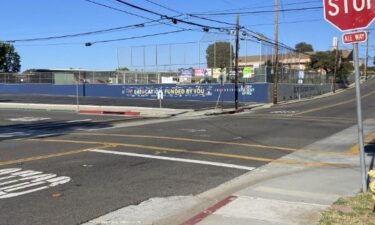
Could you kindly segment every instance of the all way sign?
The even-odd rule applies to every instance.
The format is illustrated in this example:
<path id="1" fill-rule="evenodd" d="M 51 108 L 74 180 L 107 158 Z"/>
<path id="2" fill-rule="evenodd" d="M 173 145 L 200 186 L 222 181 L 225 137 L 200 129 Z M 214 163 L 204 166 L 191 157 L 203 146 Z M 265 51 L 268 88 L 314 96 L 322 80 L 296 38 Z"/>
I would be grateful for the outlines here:
<path id="1" fill-rule="evenodd" d="M 346 44 L 350 44 L 363 42 L 367 41 L 367 32 L 365 31 L 361 31 L 359 32 L 355 32 L 343 34 L 343 43 Z"/>

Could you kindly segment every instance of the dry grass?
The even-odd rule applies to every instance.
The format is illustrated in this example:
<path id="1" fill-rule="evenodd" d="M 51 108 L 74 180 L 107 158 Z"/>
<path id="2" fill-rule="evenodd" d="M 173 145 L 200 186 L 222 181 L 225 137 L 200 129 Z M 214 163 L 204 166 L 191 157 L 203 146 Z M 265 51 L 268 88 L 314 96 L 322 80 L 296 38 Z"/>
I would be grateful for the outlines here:
<path id="1" fill-rule="evenodd" d="M 320 221 L 317 225 L 375 225 L 375 213 L 372 213 L 375 201 L 371 199 L 371 194 L 367 194 L 359 194 L 353 197 L 341 198 L 329 209 L 324 212 Z"/>

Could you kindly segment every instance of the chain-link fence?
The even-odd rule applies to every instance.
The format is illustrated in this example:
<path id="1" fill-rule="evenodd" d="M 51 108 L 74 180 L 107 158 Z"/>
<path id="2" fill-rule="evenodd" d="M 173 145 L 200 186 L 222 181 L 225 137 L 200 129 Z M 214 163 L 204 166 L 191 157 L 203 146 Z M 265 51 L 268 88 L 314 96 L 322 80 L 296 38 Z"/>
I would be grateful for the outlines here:
<path id="1" fill-rule="evenodd" d="M 234 83 L 234 74 L 228 74 L 225 70 L 217 72 L 218 76 L 182 76 L 177 72 L 156 72 L 134 71 L 109 71 L 105 72 L 87 71 L 75 72 L 77 71 L 53 72 L 43 72 L 16 74 L 8 73 L 0 73 L 0 83 L 6 83 L 10 84 L 15 83 L 37 83 L 60 84 L 74 84 L 78 83 L 101 84 L 107 84 L 111 85 L 122 84 L 163 84 L 178 83 L 183 84 Z M 259 68 L 255 68 L 252 77 L 244 78 L 241 71 L 239 82 L 246 83 L 272 83 L 272 66 L 262 66 Z M 300 70 L 281 68 L 279 71 L 279 83 L 298 83 Z M 311 72 L 304 72 L 303 83 L 314 84 L 327 83 L 326 76 Z M 327 81 L 330 82 L 331 78 Z"/>
<path id="2" fill-rule="evenodd" d="M 111 71 L 63 70 L 28 70 L 21 74 L 0 74 L 0 83 L 35 83 L 68 84 L 84 83 L 97 84 L 164 84 L 171 83 L 194 84 L 219 83 L 233 83 L 235 76 L 235 39 L 233 31 L 226 34 L 207 33 L 198 41 L 181 43 L 138 46 L 119 48 L 117 52 L 118 66 L 117 70 Z M 238 61 L 239 82 L 248 83 L 273 83 L 274 63 L 274 45 L 266 42 L 252 39 L 242 35 L 240 39 L 240 49 Z M 329 79 L 321 73 L 309 71 L 305 71 L 310 59 L 309 55 L 296 53 L 286 48 L 280 47 L 278 57 L 278 83 L 296 84 L 300 82 L 307 84 L 313 84 L 330 83 Z"/>

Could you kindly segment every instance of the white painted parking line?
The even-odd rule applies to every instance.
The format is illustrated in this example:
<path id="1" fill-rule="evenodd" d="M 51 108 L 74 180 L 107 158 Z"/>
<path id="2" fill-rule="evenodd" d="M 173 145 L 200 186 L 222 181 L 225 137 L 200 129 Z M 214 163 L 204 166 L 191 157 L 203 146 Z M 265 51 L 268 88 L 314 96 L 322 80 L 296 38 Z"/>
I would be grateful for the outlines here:
<path id="1" fill-rule="evenodd" d="M 11 121 L 24 122 L 33 122 L 40 121 L 49 120 L 52 118 L 44 117 L 22 117 L 18 118 L 12 118 L 8 119 Z"/>
<path id="2" fill-rule="evenodd" d="M 221 167 L 237 169 L 250 171 L 255 169 L 255 167 L 251 167 L 243 166 L 232 164 L 222 163 L 209 161 L 197 160 L 188 159 L 171 157 L 157 156 L 144 154 L 140 154 L 127 152 L 123 152 L 107 150 L 97 149 L 93 149 L 88 151 L 93 152 L 108 154 L 119 155 L 134 157 L 139 157 L 144 158 L 155 159 L 171 161 L 181 162 L 197 164 L 214 166 Z"/>

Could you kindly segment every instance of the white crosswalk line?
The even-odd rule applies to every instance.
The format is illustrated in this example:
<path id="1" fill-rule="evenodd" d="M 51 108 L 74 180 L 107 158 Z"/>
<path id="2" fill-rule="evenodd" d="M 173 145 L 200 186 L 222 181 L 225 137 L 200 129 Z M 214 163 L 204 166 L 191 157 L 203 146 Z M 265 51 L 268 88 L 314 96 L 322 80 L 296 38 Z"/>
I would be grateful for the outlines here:
<path id="1" fill-rule="evenodd" d="M 206 165 L 207 165 L 230 168 L 250 171 L 255 169 L 255 167 L 251 167 L 243 166 L 232 164 L 222 163 L 209 161 L 197 160 L 188 159 L 171 157 L 158 156 L 143 154 L 133 153 L 127 152 L 123 152 L 107 150 L 96 149 L 93 149 L 88 151 L 94 152 L 107 154 L 120 155 L 126 156 L 137 157 L 155 159 L 171 161 L 181 162 L 197 164 Z"/>

